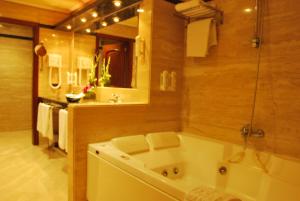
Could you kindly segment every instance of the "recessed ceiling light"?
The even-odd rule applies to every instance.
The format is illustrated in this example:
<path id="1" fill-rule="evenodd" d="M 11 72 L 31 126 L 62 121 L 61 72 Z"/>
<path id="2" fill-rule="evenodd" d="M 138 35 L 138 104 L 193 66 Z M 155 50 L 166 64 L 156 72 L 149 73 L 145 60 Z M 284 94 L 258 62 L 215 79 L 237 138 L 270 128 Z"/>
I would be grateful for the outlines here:
<path id="1" fill-rule="evenodd" d="M 245 7 L 244 12 L 249 13 L 253 12 L 252 11 L 252 8 L 246 8 Z"/>
<path id="2" fill-rule="evenodd" d="M 106 21 L 104 21 L 100 24 L 104 27 L 106 27 L 108 25 Z"/>
<path id="3" fill-rule="evenodd" d="M 139 8 L 138 7 L 137 12 L 142 13 L 144 12 L 144 9 L 143 8 Z"/>
<path id="4" fill-rule="evenodd" d="M 118 21 L 119 23 L 120 19 L 119 17 L 115 17 L 114 16 L 113 21 L 117 23 Z"/>
<path id="5" fill-rule="evenodd" d="M 91 33 L 91 29 L 87 28 L 86 31 L 87 33 Z"/>
<path id="6" fill-rule="evenodd" d="M 86 18 L 81 18 L 81 20 L 80 18 L 81 22 L 85 23 L 87 20 Z"/>
<path id="7" fill-rule="evenodd" d="M 55 37 L 56 37 L 56 34 L 53 34 L 50 36 Z"/>
<path id="8" fill-rule="evenodd" d="M 72 27 L 71 25 L 67 25 L 66 27 L 69 31 L 70 29 L 71 31 Z"/>
<path id="9" fill-rule="evenodd" d="M 92 15 L 92 17 L 96 18 L 97 16 L 98 18 L 98 13 L 97 12 L 93 12 Z"/>
<path id="10" fill-rule="evenodd" d="M 119 7 L 122 5 L 122 1 L 120 0 L 114 0 L 113 2 L 114 6 Z"/>

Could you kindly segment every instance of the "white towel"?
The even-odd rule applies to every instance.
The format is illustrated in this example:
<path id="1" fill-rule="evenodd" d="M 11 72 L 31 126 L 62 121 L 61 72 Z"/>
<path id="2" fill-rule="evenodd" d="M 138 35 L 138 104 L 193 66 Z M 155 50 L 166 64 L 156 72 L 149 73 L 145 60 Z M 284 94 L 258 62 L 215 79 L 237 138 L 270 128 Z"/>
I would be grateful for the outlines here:
<path id="1" fill-rule="evenodd" d="M 207 56 L 208 52 L 208 49 L 212 46 L 217 45 L 217 41 L 216 22 L 212 18 L 208 18 L 208 19 L 201 20 L 193 22 L 188 25 L 187 36 L 187 48 L 186 52 L 188 57 L 203 57 Z"/>
<path id="2" fill-rule="evenodd" d="M 48 138 L 49 139 L 49 143 L 52 144 L 54 140 L 53 131 L 53 117 L 52 106 L 43 103 L 39 103 L 38 110 L 37 129 L 40 134 L 44 137 Z"/>
<path id="3" fill-rule="evenodd" d="M 183 12 L 187 10 L 188 9 L 197 7 L 201 5 L 200 2 L 201 4 L 200 0 L 192 0 L 188 1 L 184 1 L 186 2 L 176 4 L 175 8 L 177 12 Z"/>
<path id="4" fill-rule="evenodd" d="M 65 109 L 61 109 L 60 111 L 59 109 L 59 131 L 58 142 L 59 148 L 66 151 L 67 153 L 68 149 L 68 117 L 68 113 Z"/>
<path id="5" fill-rule="evenodd" d="M 194 189 L 188 193 L 185 197 L 184 201 L 243 201 L 239 199 L 225 193 L 220 192 L 208 187 L 203 186 Z"/>

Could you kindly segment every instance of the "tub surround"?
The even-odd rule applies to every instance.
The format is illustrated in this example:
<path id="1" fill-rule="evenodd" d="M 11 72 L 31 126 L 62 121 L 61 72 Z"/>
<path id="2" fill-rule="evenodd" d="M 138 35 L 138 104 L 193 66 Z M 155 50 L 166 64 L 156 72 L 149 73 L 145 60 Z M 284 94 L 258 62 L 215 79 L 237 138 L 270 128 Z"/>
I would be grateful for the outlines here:
<path id="1" fill-rule="evenodd" d="M 219 42 L 217 47 L 212 48 L 209 56 L 203 59 L 185 58 L 184 73 L 183 121 L 183 130 L 218 139 L 240 144 L 244 142 L 239 133 L 242 126 L 251 121 L 251 111 L 253 107 L 253 99 L 257 68 L 257 49 L 251 47 L 251 40 L 255 23 L 255 12 L 245 12 L 245 8 L 254 8 L 255 1 L 229 1 L 215 0 L 216 4 L 224 11 L 224 24 L 219 27 Z M 264 29 L 257 97 L 254 119 L 254 127 L 264 129 L 266 135 L 264 139 L 251 141 L 257 148 L 294 157 L 300 158 L 300 150 L 299 141 L 300 137 L 299 110 L 300 106 L 299 81 L 299 52 L 300 34 L 300 26 L 295 26 L 300 18 L 299 10 L 300 6 L 293 0 L 280 1 L 268 0 L 265 6 Z"/>

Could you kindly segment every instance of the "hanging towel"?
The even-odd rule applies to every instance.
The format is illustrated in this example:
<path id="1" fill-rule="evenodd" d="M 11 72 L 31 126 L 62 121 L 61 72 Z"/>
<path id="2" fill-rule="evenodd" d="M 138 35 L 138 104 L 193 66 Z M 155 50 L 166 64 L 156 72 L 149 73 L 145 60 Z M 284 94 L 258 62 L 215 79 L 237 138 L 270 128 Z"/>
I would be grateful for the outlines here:
<path id="1" fill-rule="evenodd" d="M 214 21 L 212 17 L 207 19 L 201 20 L 193 22 L 188 25 L 187 34 L 187 56 L 190 57 L 206 57 L 208 53 L 208 49 L 212 46 L 217 45 L 217 41 L 216 24 L 215 19 Z"/>
<path id="2" fill-rule="evenodd" d="M 52 106 L 43 103 L 39 103 L 38 109 L 37 128 L 38 132 L 44 137 L 48 138 L 49 139 L 49 143 L 52 144 L 54 142 L 53 129 L 53 121 Z"/>
<path id="3" fill-rule="evenodd" d="M 202 186 L 203 187 L 199 187 L 192 190 L 187 194 L 186 195 L 184 201 L 242 201 L 242 200 L 222 192 L 220 192 L 208 187 Z"/>
<path id="4" fill-rule="evenodd" d="M 68 151 L 67 147 L 68 139 L 67 141 L 68 135 L 68 114 L 67 110 L 63 109 L 62 109 L 60 110 L 59 111 L 59 131 L 58 142 L 59 148 L 66 151 L 66 152 Z"/>

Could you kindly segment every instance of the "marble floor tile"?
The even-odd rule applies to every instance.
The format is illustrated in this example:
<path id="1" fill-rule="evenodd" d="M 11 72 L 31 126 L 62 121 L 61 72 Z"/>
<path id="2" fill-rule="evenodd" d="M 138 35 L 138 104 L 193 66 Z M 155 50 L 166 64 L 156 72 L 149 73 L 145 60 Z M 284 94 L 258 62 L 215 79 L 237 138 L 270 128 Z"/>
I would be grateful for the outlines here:
<path id="1" fill-rule="evenodd" d="M 67 201 L 67 188 L 68 184 L 67 173 L 67 162 L 66 157 L 56 151 L 48 148 L 47 141 L 41 141 L 40 146 L 33 146 L 31 143 L 31 130 L 26 131 L 6 132 L 0 132 L 0 201 Z"/>

